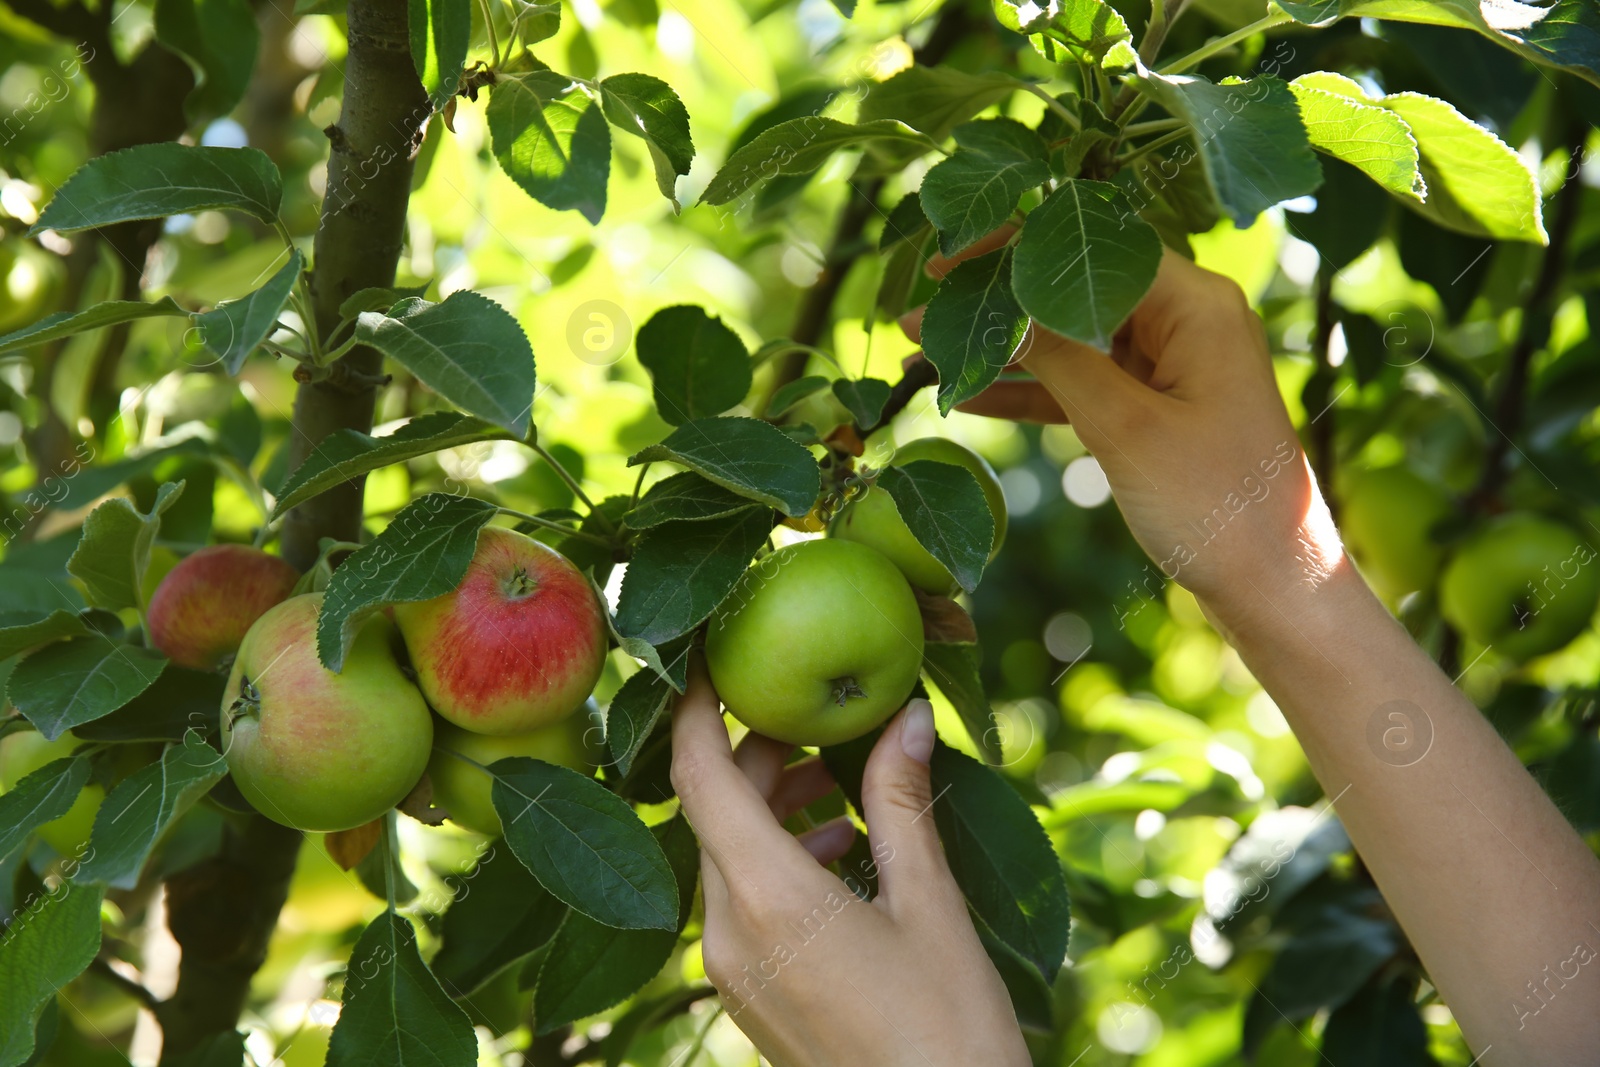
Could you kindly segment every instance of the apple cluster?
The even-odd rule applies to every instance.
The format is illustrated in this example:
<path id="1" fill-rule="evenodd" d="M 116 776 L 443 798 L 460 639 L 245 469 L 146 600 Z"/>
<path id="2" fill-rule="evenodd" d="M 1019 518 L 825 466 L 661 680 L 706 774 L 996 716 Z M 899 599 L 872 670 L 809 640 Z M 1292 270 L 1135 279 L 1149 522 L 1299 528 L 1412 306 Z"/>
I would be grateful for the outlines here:
<path id="1" fill-rule="evenodd" d="M 885 722 L 909 698 L 923 665 L 924 633 L 916 589 L 933 596 L 951 596 L 958 587 L 948 568 L 916 540 L 887 491 L 871 487 L 843 508 L 824 539 L 801 541 L 768 554 L 748 569 L 709 623 L 705 653 L 711 679 L 726 709 L 752 730 L 796 745 L 832 745 L 859 737 Z M 998 551 L 1006 529 L 1006 512 L 999 480 L 983 458 L 949 439 L 928 438 L 912 441 L 895 452 L 894 463 L 928 460 L 961 466 L 973 473 L 983 490 L 996 526 L 989 558 Z"/>
<path id="2" fill-rule="evenodd" d="M 151 642 L 177 664 L 230 672 L 222 703 L 221 736 L 226 762 L 238 791 L 261 813 L 285 825 L 308 831 L 338 831 L 371 822 L 405 799 L 428 772 L 435 800 L 457 823 L 488 835 L 501 832 L 485 766 L 508 756 L 525 755 L 592 772 L 588 716 L 578 714 L 598 679 L 607 647 L 604 611 L 588 579 L 560 553 L 518 532 L 493 527 L 482 530 L 473 558 L 456 590 L 431 600 L 401 604 L 362 621 L 339 674 L 322 666 L 315 638 L 322 593 L 293 593 L 300 576 L 285 561 L 257 549 L 230 545 L 201 549 L 174 566 L 150 600 Z"/>

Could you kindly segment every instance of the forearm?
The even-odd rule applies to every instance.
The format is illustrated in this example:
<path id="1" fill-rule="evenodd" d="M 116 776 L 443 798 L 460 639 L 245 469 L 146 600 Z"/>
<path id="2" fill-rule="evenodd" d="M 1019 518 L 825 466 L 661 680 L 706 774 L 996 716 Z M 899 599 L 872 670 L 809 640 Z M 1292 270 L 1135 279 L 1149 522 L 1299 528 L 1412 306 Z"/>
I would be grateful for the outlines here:
<path id="1" fill-rule="evenodd" d="M 1250 581 L 1227 605 L 1207 605 L 1287 718 L 1360 853 L 1471 1043 L 1492 1063 L 1565 1064 L 1588 1062 L 1600 1036 L 1600 864 L 1479 711 L 1459 692 L 1372 595 L 1342 556 L 1330 576 L 1313 589 L 1305 582 Z"/>

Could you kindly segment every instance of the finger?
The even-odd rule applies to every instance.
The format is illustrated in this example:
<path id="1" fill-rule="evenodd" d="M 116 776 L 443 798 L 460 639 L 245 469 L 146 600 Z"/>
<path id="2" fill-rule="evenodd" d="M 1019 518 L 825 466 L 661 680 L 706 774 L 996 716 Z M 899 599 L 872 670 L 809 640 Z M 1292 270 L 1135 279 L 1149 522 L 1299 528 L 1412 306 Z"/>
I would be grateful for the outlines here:
<path id="1" fill-rule="evenodd" d="M 970 414 L 1026 422 L 1046 424 L 1068 422 L 1067 417 L 1059 402 L 1036 380 L 1000 380 L 972 399 L 957 405 L 957 410 Z"/>
<path id="2" fill-rule="evenodd" d="M 751 731 L 740 743 L 734 753 L 734 762 L 751 782 L 764 799 L 770 801 L 784 772 L 785 764 L 794 746 Z"/>
<path id="3" fill-rule="evenodd" d="M 740 876 L 723 865 L 735 861 L 738 868 L 765 869 L 797 860 L 803 852 L 773 816 L 762 794 L 735 762 L 727 731 L 720 714 L 719 703 L 699 656 L 692 661 L 687 691 L 677 702 L 673 714 L 671 781 L 692 827 L 727 879 Z"/>
<path id="4" fill-rule="evenodd" d="M 906 919 L 929 911 L 947 916 L 951 907 L 961 908 L 961 894 L 955 886 L 939 842 L 933 812 L 929 762 L 936 737 L 931 706 L 926 700 L 913 700 L 890 724 L 871 752 L 863 776 L 863 807 L 873 854 L 879 861 L 880 901 L 898 919 Z"/>
<path id="5" fill-rule="evenodd" d="M 778 820 L 785 820 L 799 811 L 830 793 L 835 787 L 835 781 L 830 771 L 819 757 L 810 757 L 785 767 L 775 789 L 769 797 L 769 804 Z"/>
<path id="6" fill-rule="evenodd" d="M 921 305 L 906 312 L 899 317 L 898 322 L 901 329 L 912 342 L 920 344 L 921 338 L 921 325 L 927 305 Z"/>
<path id="7" fill-rule="evenodd" d="M 1146 425 L 1149 405 L 1163 398 L 1139 381 L 1105 352 L 1046 331 L 1035 323 L 1024 343 L 1020 366 L 1032 373 L 1074 426 L 1086 446 L 1093 452 L 1117 443 L 1114 438 L 1122 428 Z"/>
<path id="8" fill-rule="evenodd" d="M 966 248 L 948 257 L 940 254 L 935 254 L 925 263 L 925 270 L 932 278 L 941 279 L 962 261 L 985 254 L 1003 246 L 1010 240 L 1016 229 L 1015 225 L 1007 224 L 992 231 Z"/>
<path id="9" fill-rule="evenodd" d="M 847 816 L 840 816 L 797 836 L 799 843 L 823 866 L 836 862 L 848 852 L 854 842 L 856 829 Z"/>

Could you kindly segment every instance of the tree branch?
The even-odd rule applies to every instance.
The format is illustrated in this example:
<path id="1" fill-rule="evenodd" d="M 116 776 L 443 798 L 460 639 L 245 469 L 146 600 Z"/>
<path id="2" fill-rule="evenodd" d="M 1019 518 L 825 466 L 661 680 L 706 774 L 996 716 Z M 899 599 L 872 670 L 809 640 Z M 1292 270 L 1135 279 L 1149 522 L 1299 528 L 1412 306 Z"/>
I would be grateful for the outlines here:
<path id="1" fill-rule="evenodd" d="M 141 1006 L 153 1012 L 158 1010 L 162 1002 L 145 986 L 113 969 L 106 957 L 97 957 L 90 963 L 89 970 L 140 1003 Z"/>
<path id="2" fill-rule="evenodd" d="M 868 426 L 854 425 L 854 431 L 863 442 L 867 436 L 890 423 L 908 404 L 918 391 L 937 382 L 936 367 L 919 351 L 908 359 L 900 379 L 893 385 L 888 399 L 878 419 Z"/>

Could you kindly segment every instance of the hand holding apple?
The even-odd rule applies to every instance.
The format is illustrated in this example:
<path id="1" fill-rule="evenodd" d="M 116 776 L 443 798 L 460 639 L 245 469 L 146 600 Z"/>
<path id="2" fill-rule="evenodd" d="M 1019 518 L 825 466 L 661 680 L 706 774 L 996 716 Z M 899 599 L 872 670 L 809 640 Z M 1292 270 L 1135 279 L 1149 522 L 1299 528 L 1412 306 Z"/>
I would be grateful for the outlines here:
<path id="1" fill-rule="evenodd" d="M 393 611 L 423 692 L 438 714 L 462 728 L 485 734 L 521 734 L 558 721 L 576 710 L 588 697 L 600 675 L 607 646 L 605 616 L 590 582 L 570 561 L 546 545 L 509 529 L 487 527 L 481 531 L 474 556 L 457 590 L 429 601 L 396 604 Z"/>
<path id="2" fill-rule="evenodd" d="M 315 633 L 322 593 L 295 596 L 265 613 L 247 634 L 232 668 L 220 713 L 223 751 L 236 786 L 252 805 L 274 821 L 306 831 L 337 831 L 368 823 L 402 800 L 422 777 L 432 748 L 433 722 L 422 696 L 401 671 L 393 651 L 393 625 L 380 615 L 367 620 L 355 638 L 341 673 L 329 672 L 318 659 Z"/>
<path id="3" fill-rule="evenodd" d="M 199 549 L 172 567 L 158 585 L 148 605 L 147 622 L 151 644 L 181 666 L 199 670 L 212 670 L 223 666 L 236 653 L 248 630 L 268 609 L 288 598 L 300 576 L 296 570 L 281 558 L 245 545 L 221 544 Z"/>
<path id="4" fill-rule="evenodd" d="M 884 722 L 905 703 L 920 673 L 924 639 L 918 603 L 906 579 L 888 558 L 865 545 L 843 540 L 811 540 L 780 548 L 748 569 L 711 622 L 704 651 L 712 682 L 730 712 L 754 731 L 791 744 L 828 746 L 858 737 Z"/>

